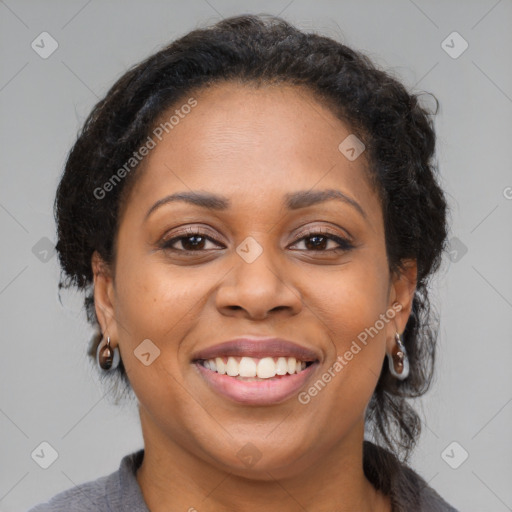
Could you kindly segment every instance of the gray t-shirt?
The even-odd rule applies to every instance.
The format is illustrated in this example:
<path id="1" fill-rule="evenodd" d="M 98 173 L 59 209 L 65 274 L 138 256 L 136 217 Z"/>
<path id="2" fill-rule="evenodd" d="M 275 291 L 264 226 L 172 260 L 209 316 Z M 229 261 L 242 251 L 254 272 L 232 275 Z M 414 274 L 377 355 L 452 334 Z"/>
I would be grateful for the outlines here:
<path id="1" fill-rule="evenodd" d="M 55 495 L 47 502 L 34 507 L 27 512 L 83 512 L 87 511 L 94 512 L 150 512 L 144 500 L 142 493 L 135 475 L 142 462 L 145 449 L 141 449 L 122 458 L 119 469 L 109 475 L 84 483 Z"/>
<path id="2" fill-rule="evenodd" d="M 122 458 L 119 469 L 109 475 L 79 485 L 57 494 L 47 502 L 34 507 L 27 512 L 150 512 L 145 502 L 135 474 L 142 463 L 145 449 L 141 449 Z M 389 488 L 387 493 L 391 496 L 393 512 L 458 512 L 445 501 L 419 475 L 406 465 L 398 463 L 394 456 L 376 445 L 365 441 L 365 471 L 370 481 L 379 489 Z M 393 472 L 394 476 L 386 481 L 386 476 L 379 467 L 389 467 L 390 460 L 399 469 Z"/>

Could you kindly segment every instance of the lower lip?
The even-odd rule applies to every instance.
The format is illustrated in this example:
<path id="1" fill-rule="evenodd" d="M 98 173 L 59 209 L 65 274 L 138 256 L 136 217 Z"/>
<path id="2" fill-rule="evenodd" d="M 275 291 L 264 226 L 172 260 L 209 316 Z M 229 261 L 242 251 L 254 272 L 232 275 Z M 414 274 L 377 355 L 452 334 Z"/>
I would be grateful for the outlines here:
<path id="1" fill-rule="evenodd" d="M 277 379 L 263 379 L 260 381 L 243 381 L 227 375 L 222 375 L 206 368 L 197 361 L 195 364 L 201 375 L 214 390 L 220 394 L 236 402 L 251 405 L 269 405 L 281 403 L 298 393 L 313 373 L 318 365 L 317 361 L 299 373 L 290 375 L 288 374 Z"/>

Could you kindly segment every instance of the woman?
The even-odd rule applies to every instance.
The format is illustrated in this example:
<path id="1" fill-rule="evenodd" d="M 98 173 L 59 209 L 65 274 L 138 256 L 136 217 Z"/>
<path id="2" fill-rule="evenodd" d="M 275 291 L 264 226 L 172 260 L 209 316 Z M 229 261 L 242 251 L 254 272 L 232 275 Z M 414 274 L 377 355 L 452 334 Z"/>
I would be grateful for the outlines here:
<path id="1" fill-rule="evenodd" d="M 425 393 L 431 381 L 436 339 L 426 284 L 440 262 L 446 236 L 446 203 L 432 161 L 435 137 L 429 115 L 397 80 L 377 69 L 366 57 L 329 38 L 303 33 L 278 17 L 238 16 L 188 34 L 128 71 L 94 108 L 70 154 L 56 197 L 57 247 L 64 275 L 62 286 L 74 285 L 85 291 L 88 317 L 98 330 L 89 352 L 107 378 L 119 378 L 137 397 L 145 448 L 124 457 L 117 472 L 61 493 L 32 512 L 75 510 L 188 511 L 260 510 L 413 511 L 455 511 L 406 464 L 420 431 L 420 419 L 405 399 Z"/>

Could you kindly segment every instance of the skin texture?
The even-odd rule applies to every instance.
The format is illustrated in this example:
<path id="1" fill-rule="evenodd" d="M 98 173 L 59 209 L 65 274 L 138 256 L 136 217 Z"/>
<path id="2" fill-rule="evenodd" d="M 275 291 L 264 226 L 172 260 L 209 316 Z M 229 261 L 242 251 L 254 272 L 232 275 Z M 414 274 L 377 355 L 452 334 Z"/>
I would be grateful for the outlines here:
<path id="1" fill-rule="evenodd" d="M 337 147 L 352 132 L 309 92 L 296 86 L 255 86 L 226 83 L 193 94 L 199 104 L 147 155 L 142 171 L 129 195 L 119 226 L 115 266 L 108 267 L 95 252 L 93 259 L 96 310 L 103 331 L 118 346 L 132 386 L 137 396 L 145 445 L 145 459 L 136 476 L 151 512 L 196 509 L 200 512 L 232 510 L 328 511 L 390 511 L 389 499 L 376 492 L 362 471 L 362 448 L 365 410 L 377 383 L 385 355 L 393 349 L 395 331 L 403 333 L 410 312 L 417 267 L 412 260 L 401 275 L 391 275 L 387 261 L 381 205 L 366 176 L 364 154 L 351 163 Z M 403 309 L 305 406 L 296 397 L 268 406 L 249 406 L 233 402 L 211 390 L 190 359 L 194 352 L 243 335 L 283 337 L 320 352 L 320 364 L 304 388 L 311 386 L 357 338 L 397 301 Z M 232 205 L 223 212 L 175 201 L 155 209 L 146 220 L 146 213 L 157 201 L 174 192 L 202 191 L 226 196 Z M 296 210 L 285 210 L 282 198 L 290 192 L 336 189 L 358 202 L 365 215 L 346 202 L 331 200 Z M 264 252 L 250 265 L 235 250 L 249 235 L 259 243 Z M 161 350 L 160 356 L 147 367 L 132 352 L 147 338 Z M 318 230 L 353 241 L 353 249 L 333 251 L 339 244 L 330 238 L 317 245 L 311 238 Z M 211 239 L 190 255 L 180 251 L 193 245 L 184 230 L 190 226 Z M 249 442 L 256 447 L 262 458 L 249 467 L 236 454 Z M 162 240 L 185 236 L 173 244 L 175 251 L 161 248 Z"/>

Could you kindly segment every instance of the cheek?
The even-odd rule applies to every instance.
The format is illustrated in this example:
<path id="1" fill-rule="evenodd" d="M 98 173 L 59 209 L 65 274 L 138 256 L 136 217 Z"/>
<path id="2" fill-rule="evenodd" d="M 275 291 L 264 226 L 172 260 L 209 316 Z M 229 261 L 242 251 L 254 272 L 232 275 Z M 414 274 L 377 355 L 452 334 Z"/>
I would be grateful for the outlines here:
<path id="1" fill-rule="evenodd" d="M 191 267 L 182 267 L 166 264 L 163 254 L 155 253 L 148 256 L 125 258 L 118 266 L 116 273 L 116 279 L 119 284 L 116 295 L 116 311 L 118 318 L 133 326 L 136 331 L 146 330 L 145 336 L 150 333 L 154 335 L 163 332 L 167 332 L 185 316 L 187 311 L 199 304 L 205 293 L 204 279 Z"/>
<path id="2" fill-rule="evenodd" d="M 226 271 L 218 272 L 208 265 L 188 266 L 171 265 L 165 259 L 165 255 L 155 253 L 150 256 L 144 255 L 138 258 L 132 256 L 120 261 L 116 269 L 116 279 L 119 284 L 116 293 L 116 317 L 121 327 L 120 334 L 121 355 L 132 386 L 138 398 L 150 408 L 153 401 L 171 404 L 175 409 L 190 402 L 190 395 L 186 393 L 182 396 L 182 386 L 186 373 L 192 371 L 189 358 L 191 344 L 198 338 L 191 334 L 198 330 L 209 333 L 207 326 L 217 314 L 207 302 L 211 302 L 219 279 Z M 139 358 L 141 343 L 149 339 L 151 343 L 145 342 L 151 354 L 152 349 L 157 356 L 147 367 Z M 212 323 L 214 329 L 218 324 L 218 319 Z"/>
<path id="3" fill-rule="evenodd" d="M 323 270 L 318 270 L 310 277 L 315 286 L 311 286 L 308 293 L 309 297 L 307 301 L 317 310 L 323 322 L 327 325 L 329 334 L 338 351 L 344 351 L 349 347 L 353 339 L 357 339 L 358 335 L 375 324 L 381 314 L 385 313 L 388 306 L 389 275 L 385 262 L 385 257 L 372 257 L 369 253 L 367 257 L 358 256 L 348 263 L 328 273 Z M 386 335 L 379 322 L 381 334 Z"/>
<path id="4" fill-rule="evenodd" d="M 394 315 L 387 315 L 389 278 L 385 256 L 372 255 L 368 253 L 367 257 L 359 257 L 328 274 L 319 272 L 312 276 L 315 286 L 310 288 L 309 303 L 317 308 L 314 312 L 320 319 L 330 340 L 330 347 L 325 368 L 319 378 L 325 377 L 328 382 L 319 394 L 324 396 L 317 401 L 318 406 L 323 399 L 332 402 L 333 408 L 329 414 L 346 416 L 346 411 L 362 412 L 372 394 L 379 377 L 385 355 L 386 337 Z M 324 414 L 321 406 L 317 413 Z"/>
<path id="5" fill-rule="evenodd" d="M 116 306 L 115 311 L 119 334 L 122 359 L 135 394 L 148 410 L 158 410 L 164 403 L 174 410 L 178 410 L 182 404 L 187 404 L 187 395 L 178 382 L 182 378 L 177 376 L 181 373 L 179 358 L 182 340 L 187 338 L 187 334 L 200 319 L 200 309 L 206 293 L 206 284 L 188 267 L 174 267 L 165 264 L 159 256 L 135 258 L 132 254 L 130 258 L 121 259 L 116 269 Z M 147 352 L 151 355 L 144 361 L 142 354 Z"/>

